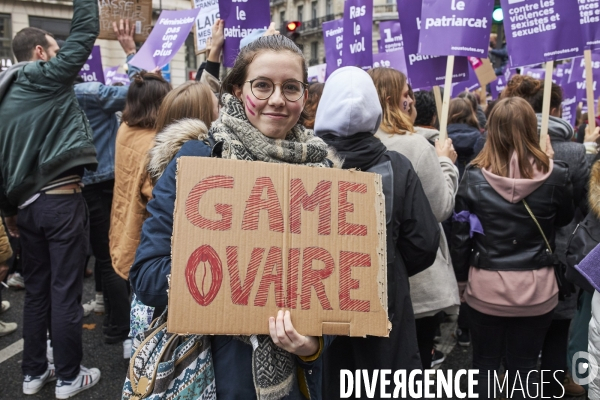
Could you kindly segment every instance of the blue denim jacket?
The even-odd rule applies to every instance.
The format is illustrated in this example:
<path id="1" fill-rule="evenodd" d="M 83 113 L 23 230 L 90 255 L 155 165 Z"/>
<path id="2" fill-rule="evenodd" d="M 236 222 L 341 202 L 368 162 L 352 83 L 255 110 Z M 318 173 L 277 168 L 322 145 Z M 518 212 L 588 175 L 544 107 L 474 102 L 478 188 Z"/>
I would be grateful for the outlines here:
<path id="1" fill-rule="evenodd" d="M 98 166 L 96 171 L 86 170 L 82 180 L 85 185 L 94 184 L 114 179 L 115 149 L 117 131 L 121 122 L 116 113 L 124 110 L 129 86 L 107 86 L 98 82 L 86 82 L 74 85 L 75 93 L 80 106 L 87 117 L 93 133 L 93 141 L 97 152 Z M 128 69 L 130 78 L 140 70 L 128 63 Z M 134 55 L 127 57 L 128 62 Z"/>

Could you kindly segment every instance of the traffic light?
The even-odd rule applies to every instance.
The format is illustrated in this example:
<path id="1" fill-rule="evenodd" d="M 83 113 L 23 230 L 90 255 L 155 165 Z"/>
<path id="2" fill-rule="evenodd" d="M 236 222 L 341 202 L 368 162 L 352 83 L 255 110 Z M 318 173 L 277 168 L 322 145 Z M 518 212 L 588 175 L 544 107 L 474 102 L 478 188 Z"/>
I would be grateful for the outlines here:
<path id="1" fill-rule="evenodd" d="M 503 21 L 503 12 L 502 8 L 498 7 L 496 8 L 495 8 L 493 12 L 492 17 L 494 23 L 502 23 Z"/>
<path id="2" fill-rule="evenodd" d="M 287 37 L 288 37 L 294 41 L 301 35 L 297 32 L 300 27 L 303 23 L 299 21 L 289 21 L 286 25 L 286 31 Z"/>

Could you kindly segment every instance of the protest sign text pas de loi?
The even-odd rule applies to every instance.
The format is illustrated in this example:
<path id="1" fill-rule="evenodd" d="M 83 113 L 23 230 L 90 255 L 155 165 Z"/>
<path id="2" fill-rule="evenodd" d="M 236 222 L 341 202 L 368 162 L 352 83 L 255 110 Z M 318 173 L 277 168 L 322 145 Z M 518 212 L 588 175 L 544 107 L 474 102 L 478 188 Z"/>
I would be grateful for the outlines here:
<path id="1" fill-rule="evenodd" d="M 378 174 L 291 165 L 191 157 L 181 157 L 178 162 L 177 189 L 172 246 L 172 264 L 168 327 L 170 332 L 216 334 L 268 334 L 268 318 L 283 308 L 291 310 L 293 323 L 299 332 L 306 335 L 339 334 L 388 336 L 385 237 L 385 206 L 381 191 L 381 178 Z"/>

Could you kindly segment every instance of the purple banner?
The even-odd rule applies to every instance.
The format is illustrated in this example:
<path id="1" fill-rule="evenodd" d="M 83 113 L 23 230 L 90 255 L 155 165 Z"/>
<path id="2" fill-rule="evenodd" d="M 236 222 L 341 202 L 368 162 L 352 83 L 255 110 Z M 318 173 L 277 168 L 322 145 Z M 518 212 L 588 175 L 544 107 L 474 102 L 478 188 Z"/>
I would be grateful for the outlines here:
<path id="1" fill-rule="evenodd" d="M 343 18 L 331 21 L 322 23 L 324 43 L 326 62 L 327 66 L 326 73 L 327 77 L 338 68 L 341 67 L 342 62 L 343 40 Z"/>
<path id="2" fill-rule="evenodd" d="M 161 68 L 168 64 L 173 58 L 185 41 L 194 25 L 196 18 L 201 9 L 190 9 L 192 10 L 169 11 L 162 11 L 155 26 L 153 28 L 149 36 L 135 56 L 131 59 L 130 64 L 137 66 L 139 68 L 150 71 L 156 68 Z"/>
<path id="3" fill-rule="evenodd" d="M 495 0 L 423 0 L 422 5 L 419 47 L 419 53 L 438 56 L 452 55 L 459 56 L 469 56 L 485 58 L 488 52 L 491 29 L 491 17 Z"/>
<path id="4" fill-rule="evenodd" d="M 569 122 L 572 127 L 576 124 L 576 112 L 578 104 L 576 82 L 566 83 L 561 86 L 563 91 L 562 114 L 562 118 L 568 122 Z"/>
<path id="5" fill-rule="evenodd" d="M 381 67 L 392 68 L 397 70 L 407 75 L 406 60 L 404 55 L 404 51 L 401 49 L 392 52 L 386 53 L 373 54 L 373 68 Z"/>
<path id="6" fill-rule="evenodd" d="M 262 29 L 267 30 L 270 24 L 270 9 L 269 0 L 219 0 L 219 10 L 220 18 L 224 20 L 224 34 L 225 38 L 224 51 L 224 67 L 233 67 L 236 58 L 239 53 L 240 47 L 240 41 L 245 37 L 252 34 L 257 29 Z"/>
<path id="7" fill-rule="evenodd" d="M 490 93 L 493 100 L 497 99 L 502 91 L 504 90 L 507 84 L 507 82 L 506 78 L 502 75 L 497 77 L 499 78 L 498 79 L 490 84 Z"/>
<path id="8" fill-rule="evenodd" d="M 103 70 L 100 46 L 95 44 L 90 55 L 80 71 L 79 74 L 85 82 L 98 82 L 105 83 L 105 79 Z"/>
<path id="9" fill-rule="evenodd" d="M 381 38 L 379 42 L 379 53 L 390 52 L 403 49 L 403 40 L 402 33 L 399 20 L 394 21 L 383 21 L 379 23 L 380 36 Z"/>
<path id="10" fill-rule="evenodd" d="M 600 48 L 600 0 L 578 0 L 579 14 L 579 20 L 581 25 L 583 38 L 586 49 L 596 50 L 596 49 Z"/>
<path id="11" fill-rule="evenodd" d="M 532 78 L 540 80 L 544 80 L 545 78 L 545 69 L 541 68 L 533 68 L 523 67 L 521 70 L 521 75 L 528 76 L 532 77 Z"/>
<path id="12" fill-rule="evenodd" d="M 421 0 L 397 0 L 397 8 L 403 11 L 398 14 L 402 29 L 404 49 L 409 79 L 414 90 L 415 89 L 444 84 L 446 68 L 447 57 L 438 57 L 419 54 L 418 50 L 419 44 L 419 31 L 421 12 Z M 469 78 L 469 64 L 466 57 L 456 57 L 453 74 L 453 82 L 460 82 Z"/>
<path id="13" fill-rule="evenodd" d="M 117 70 L 119 69 L 119 65 L 114 67 L 108 67 L 104 68 L 103 72 L 105 77 L 105 85 L 112 85 L 113 81 L 113 77 L 117 74 Z"/>
<path id="14" fill-rule="evenodd" d="M 512 67 L 516 67 L 569 58 L 583 54 L 584 46 L 581 30 L 573 28 L 579 25 L 579 19 L 578 0 L 500 0 L 504 14 L 504 26 L 506 33 L 507 47 Z"/>
<path id="15" fill-rule="evenodd" d="M 457 97 L 461 93 L 466 91 L 471 92 L 481 87 L 477 76 L 475 72 L 471 69 L 468 80 L 458 83 L 453 83 L 451 97 Z"/>
<path id="16" fill-rule="evenodd" d="M 344 48 L 342 55 L 342 66 L 356 66 L 365 69 L 369 69 L 372 64 L 372 36 L 373 14 L 373 0 L 346 0 L 344 4 L 343 44 Z"/>
<path id="17" fill-rule="evenodd" d="M 586 82 L 585 59 L 583 57 L 573 59 L 572 63 L 573 63 L 569 81 L 569 83 L 576 83 L 577 97 L 577 101 L 587 101 L 586 90 Z M 592 53 L 592 62 L 593 82 L 594 98 L 597 99 L 600 97 L 600 88 L 598 82 L 600 82 L 600 54 L 596 53 Z"/>

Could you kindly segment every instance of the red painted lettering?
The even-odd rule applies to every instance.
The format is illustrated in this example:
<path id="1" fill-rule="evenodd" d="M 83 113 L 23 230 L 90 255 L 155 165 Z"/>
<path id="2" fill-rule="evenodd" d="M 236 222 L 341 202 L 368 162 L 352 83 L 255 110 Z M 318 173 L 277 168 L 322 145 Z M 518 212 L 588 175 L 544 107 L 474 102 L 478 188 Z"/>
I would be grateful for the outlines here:
<path id="1" fill-rule="evenodd" d="M 298 293 L 297 294 L 298 284 L 298 274 L 300 259 L 300 249 L 296 248 L 290 248 L 288 254 L 288 262 L 287 285 L 287 307 L 291 309 L 295 309 L 296 308 Z"/>
<path id="2" fill-rule="evenodd" d="M 334 271 L 334 260 L 328 251 L 322 248 L 314 247 L 308 247 L 303 250 L 302 281 L 301 308 L 304 310 L 310 309 L 311 297 L 311 287 L 314 287 L 318 298 L 324 310 L 332 310 L 332 308 L 326 294 L 322 280 L 328 278 Z M 325 268 L 318 270 L 312 269 L 313 260 L 321 261 L 325 264 Z"/>
<path id="3" fill-rule="evenodd" d="M 353 204 L 348 202 L 347 193 L 350 192 L 365 194 L 367 193 L 367 188 L 366 184 L 354 183 L 350 182 L 340 181 L 338 184 L 339 191 L 338 198 L 338 234 L 342 235 L 367 236 L 367 226 L 365 225 L 355 224 L 346 222 L 346 214 L 354 212 L 354 208 Z"/>
<path id="4" fill-rule="evenodd" d="M 332 182 L 328 181 L 320 181 L 314 191 L 312 195 L 308 195 L 301 179 L 292 179 L 290 187 L 290 231 L 297 234 L 301 234 L 301 208 L 308 211 L 314 211 L 316 207 L 319 207 L 319 218 L 318 231 L 319 235 L 330 235 L 331 231 L 331 192 Z"/>
<path id="5" fill-rule="evenodd" d="M 349 311 L 370 312 L 370 302 L 367 300 L 361 300 L 351 299 L 350 294 L 350 290 L 359 288 L 359 281 L 351 278 L 351 267 L 371 267 L 371 258 L 369 254 L 353 252 L 341 251 L 340 254 L 340 285 L 339 289 L 340 309 Z"/>
<path id="6" fill-rule="evenodd" d="M 238 246 L 229 246 L 226 248 L 227 260 L 227 265 L 230 278 L 231 294 L 233 304 L 244 305 L 248 305 L 248 299 L 257 274 L 258 269 L 262 261 L 265 250 L 264 248 L 254 248 L 252 251 L 243 286 L 241 285 L 240 273 L 238 265 Z"/>
<path id="7" fill-rule="evenodd" d="M 219 188 L 232 189 L 234 184 L 234 179 L 230 176 L 217 175 L 208 177 L 196 184 L 190 192 L 186 201 L 186 217 L 192 224 L 202 229 L 217 230 L 223 231 L 231 229 L 232 221 L 232 206 L 225 204 L 215 204 L 215 211 L 223 217 L 219 220 L 210 220 L 200 215 L 199 210 L 199 202 L 204 194 L 211 189 Z"/>
<path id="8" fill-rule="evenodd" d="M 268 254 L 262 278 L 255 298 L 254 305 L 260 307 L 264 307 L 266 303 L 270 287 L 273 282 L 275 289 L 275 298 L 277 306 L 281 308 L 285 307 L 285 300 L 283 290 L 283 262 L 282 249 L 278 247 L 271 247 Z M 273 268 L 275 268 L 275 273 L 273 273 Z"/>
<path id="9" fill-rule="evenodd" d="M 269 229 L 275 232 L 284 232 L 283 215 L 280 203 L 274 186 L 270 177 L 258 177 L 247 201 L 243 217 L 242 226 L 242 230 L 257 230 L 258 226 L 260 211 L 266 209 L 268 213 Z M 266 188 L 267 199 L 262 199 L 262 194 Z"/>
<path id="10" fill-rule="evenodd" d="M 199 305 L 204 306 L 208 306 L 215 298 L 220 288 L 222 282 L 223 274 L 221 261 L 216 251 L 210 245 L 203 245 L 193 252 L 188 261 L 185 271 L 186 280 L 188 288 L 192 296 Z M 206 278 L 207 269 L 205 263 L 203 266 L 204 269 L 201 288 L 199 289 L 196 283 L 196 272 L 198 267 L 201 262 L 203 263 L 208 262 L 210 267 L 211 280 L 211 284 L 208 292 L 204 293 L 204 285 Z"/>

